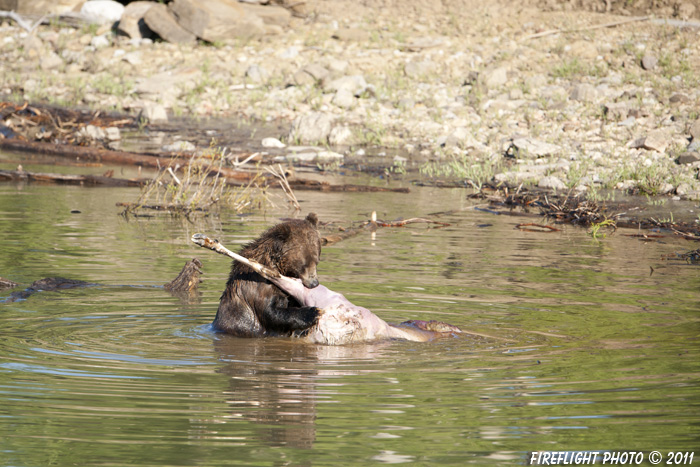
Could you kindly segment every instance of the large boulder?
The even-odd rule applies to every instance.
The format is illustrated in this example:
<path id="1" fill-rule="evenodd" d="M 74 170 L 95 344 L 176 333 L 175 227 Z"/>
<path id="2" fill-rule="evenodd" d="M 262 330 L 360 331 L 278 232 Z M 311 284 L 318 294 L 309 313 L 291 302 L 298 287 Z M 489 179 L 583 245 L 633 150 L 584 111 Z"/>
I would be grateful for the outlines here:
<path id="1" fill-rule="evenodd" d="M 267 6 L 252 4 L 240 3 L 239 6 L 243 7 L 246 13 L 254 15 L 262 19 L 265 24 L 272 25 L 276 25 L 281 27 L 285 27 L 289 24 L 292 14 L 290 11 L 284 8 L 275 6 L 267 5 Z"/>
<path id="2" fill-rule="evenodd" d="M 288 139 L 294 143 L 309 144 L 325 144 L 331 131 L 333 116 L 328 114 L 317 112 L 314 112 L 297 117 L 294 121 Z"/>
<path id="3" fill-rule="evenodd" d="M 196 36 L 191 32 L 180 25 L 168 8 L 163 4 L 155 4 L 144 14 L 144 20 L 149 29 L 155 32 L 164 40 L 175 43 L 192 43 L 196 41 Z"/>
<path id="4" fill-rule="evenodd" d="M 136 1 L 128 4 L 125 8 L 118 25 L 118 31 L 133 39 L 149 38 L 154 34 L 146 24 L 144 18 L 147 12 L 154 4 L 154 2 L 146 1 Z"/>
<path id="5" fill-rule="evenodd" d="M 170 10 L 182 27 L 199 38 L 209 42 L 224 42 L 236 39 L 256 37 L 262 36 L 266 31 L 264 22 L 260 17 L 242 7 L 236 0 L 209 0 L 205 2 L 193 0 L 174 0 L 169 6 Z"/>
<path id="6" fill-rule="evenodd" d="M 101 24 L 112 24 L 119 21 L 125 8 L 122 4 L 113 0 L 93 0 L 85 2 L 81 8 L 80 13 L 82 17 L 91 22 Z"/>

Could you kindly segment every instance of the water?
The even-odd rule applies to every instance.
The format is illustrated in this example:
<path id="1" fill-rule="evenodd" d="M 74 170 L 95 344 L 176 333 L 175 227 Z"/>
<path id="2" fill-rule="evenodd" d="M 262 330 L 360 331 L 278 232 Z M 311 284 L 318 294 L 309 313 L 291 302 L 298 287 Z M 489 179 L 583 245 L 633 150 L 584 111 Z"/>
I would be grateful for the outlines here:
<path id="1" fill-rule="evenodd" d="M 239 339 L 213 333 L 210 327 L 230 264 L 226 258 L 193 246 L 188 238 L 198 230 L 212 235 L 234 250 L 289 213 L 283 207 L 246 218 L 227 213 L 195 224 L 164 217 L 128 221 L 117 215 L 116 201 L 134 201 L 137 190 L 4 184 L 0 184 L 0 275 L 26 285 L 45 276 L 62 276 L 100 284 L 92 287 L 36 294 L 24 301 L 0 304 L 0 464 L 9 466 L 118 465 L 162 466 L 281 465 L 375 465 L 394 462 L 422 465 L 522 465 L 531 450 L 628 450 L 691 451 L 700 445 L 699 268 L 661 258 L 698 245 L 669 237 L 648 244 L 619 233 L 598 242 L 574 226 L 555 233 L 520 232 L 512 227 L 523 219 L 473 211 L 460 190 L 414 189 L 411 194 L 335 194 L 297 193 L 305 212 L 315 210 L 321 219 L 347 225 L 377 209 L 381 218 L 411 217 L 448 209 L 466 208 L 441 218 L 452 226 L 436 230 L 423 225 L 380 230 L 374 242 L 362 235 L 324 249 L 319 270 L 321 282 L 391 322 L 413 319 L 439 319 L 482 335 L 426 343 L 388 342 L 338 347 L 306 345 L 283 339 Z M 203 260 L 205 273 L 199 301 L 185 303 L 160 288 L 194 255 Z"/>

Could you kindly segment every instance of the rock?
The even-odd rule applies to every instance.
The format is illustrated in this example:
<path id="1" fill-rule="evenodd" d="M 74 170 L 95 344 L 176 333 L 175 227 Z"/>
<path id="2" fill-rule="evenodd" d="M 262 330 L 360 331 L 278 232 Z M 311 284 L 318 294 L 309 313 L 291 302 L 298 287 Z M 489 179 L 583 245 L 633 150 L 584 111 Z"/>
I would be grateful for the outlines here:
<path id="1" fill-rule="evenodd" d="M 332 100 L 332 103 L 337 106 L 343 108 L 352 108 L 355 104 L 355 96 L 347 89 L 342 88 L 338 90 Z"/>
<path id="2" fill-rule="evenodd" d="M 330 151 L 321 151 L 317 152 L 311 152 L 291 153 L 284 156 L 278 156 L 273 159 L 277 162 L 309 162 L 314 163 L 325 162 L 342 161 L 345 157 L 341 154 Z"/>
<path id="3" fill-rule="evenodd" d="M 691 188 L 690 184 L 683 182 L 676 187 L 676 194 L 680 196 L 684 196 L 688 194 L 691 190 Z"/>
<path id="4" fill-rule="evenodd" d="M 168 117 L 165 108 L 161 105 L 156 103 L 148 102 L 144 104 L 139 116 L 139 118 L 142 118 L 151 123 L 164 122 L 168 122 Z"/>
<path id="5" fill-rule="evenodd" d="M 503 67 L 499 67 L 494 69 L 484 72 L 480 77 L 482 83 L 489 89 L 495 89 L 507 83 L 508 79 L 507 72 L 507 68 Z"/>
<path id="6" fill-rule="evenodd" d="M 673 104 L 684 103 L 688 102 L 689 98 L 686 94 L 682 93 L 675 93 L 669 98 L 669 102 Z"/>
<path id="7" fill-rule="evenodd" d="M 567 100 L 569 94 L 564 87 L 556 85 L 552 85 L 550 86 L 545 86 L 539 89 L 539 96 L 546 99 L 556 102 L 562 102 Z"/>
<path id="8" fill-rule="evenodd" d="M 691 164 L 700 161 L 700 152 L 692 152 L 688 151 L 680 154 L 677 160 L 677 164 Z"/>
<path id="9" fill-rule="evenodd" d="M 270 73 L 264 67 L 257 65 L 252 65 L 246 70 L 245 75 L 248 80 L 254 83 L 262 84 L 267 82 L 270 78 Z"/>
<path id="10" fill-rule="evenodd" d="M 519 184 L 522 183 L 536 182 L 540 178 L 539 174 L 527 171 L 520 171 L 516 172 L 505 172 L 497 174 L 493 177 L 496 182 L 503 182 Z"/>
<path id="11" fill-rule="evenodd" d="M 696 10 L 696 5 L 689 2 L 684 2 L 679 5 L 676 5 L 676 9 L 677 15 L 681 20 L 687 20 L 691 18 L 694 14 Z"/>
<path id="12" fill-rule="evenodd" d="M 295 83 L 300 86 L 305 85 L 314 85 L 323 80 L 329 73 L 327 69 L 318 64 L 310 64 L 295 73 L 294 78 Z"/>
<path id="13" fill-rule="evenodd" d="M 569 54 L 586 59 L 595 59 L 599 54 L 596 46 L 594 42 L 585 40 L 578 40 L 571 44 L 569 48 Z"/>
<path id="14" fill-rule="evenodd" d="M 126 53 L 122 58 L 123 61 L 125 61 L 130 64 L 135 66 L 140 65 L 142 61 L 141 58 L 141 53 L 139 52 L 129 52 L 131 53 Z"/>
<path id="15" fill-rule="evenodd" d="M 281 58 L 290 60 L 296 58 L 299 54 L 299 50 L 296 46 L 291 46 L 280 53 L 279 56 Z"/>
<path id="16" fill-rule="evenodd" d="M 613 103 L 608 103 L 604 105 L 604 111 L 607 117 L 612 120 L 625 120 L 629 115 L 630 109 L 627 103 L 623 102 L 615 102 Z"/>
<path id="17" fill-rule="evenodd" d="M 120 131 L 118 127 L 108 127 L 104 129 L 105 133 L 105 138 L 109 141 L 116 141 L 121 139 L 121 135 Z"/>
<path id="18" fill-rule="evenodd" d="M 508 98 L 511 100 L 519 100 L 524 98 L 524 94 L 522 90 L 518 88 L 513 88 L 515 89 L 511 89 L 508 93 Z"/>
<path id="19" fill-rule="evenodd" d="M 340 28 L 333 33 L 332 38 L 342 41 L 364 41 L 368 40 L 370 36 L 368 32 L 364 29 L 352 28 Z"/>
<path id="20" fill-rule="evenodd" d="M 425 76 L 432 72 L 436 69 L 436 64 L 431 61 L 411 61 L 406 63 L 404 67 L 404 72 L 406 76 L 414 78 L 419 77 Z"/>
<path id="21" fill-rule="evenodd" d="M 622 121 L 618 123 L 618 126 L 628 127 L 632 127 L 634 126 L 636 121 L 635 117 L 633 117 L 631 116 Z"/>
<path id="22" fill-rule="evenodd" d="M 22 45 L 25 57 L 29 59 L 37 59 L 44 54 L 44 46 L 42 41 L 37 37 L 33 34 L 28 34 L 26 38 L 23 40 Z"/>
<path id="23" fill-rule="evenodd" d="M 347 69 L 349 64 L 347 61 L 334 58 L 330 58 L 327 63 L 328 69 L 331 72 L 337 74 L 344 74 Z"/>
<path id="24" fill-rule="evenodd" d="M 122 13 L 121 18 L 117 27 L 118 31 L 133 39 L 149 38 L 153 36 L 153 31 L 145 24 L 144 17 L 147 11 L 152 7 L 154 3 L 149 1 L 135 1 L 127 5 Z"/>
<path id="25" fill-rule="evenodd" d="M 567 187 L 558 177 L 554 176 L 546 176 L 539 180 L 538 187 L 542 188 L 553 189 L 558 191 L 565 190 Z"/>
<path id="26" fill-rule="evenodd" d="M 354 136 L 350 127 L 346 126 L 337 126 L 333 127 L 328 137 L 329 144 L 333 146 L 346 146 L 354 144 Z"/>
<path id="27" fill-rule="evenodd" d="M 447 147 L 458 147 L 463 149 L 478 148 L 483 148 L 483 145 L 476 141 L 469 129 L 465 127 L 459 127 L 449 134 L 440 145 Z M 440 143 L 439 139 L 437 143 Z"/>
<path id="28" fill-rule="evenodd" d="M 532 76 L 525 78 L 525 86 L 529 91 L 531 93 L 537 93 L 537 90 L 546 86 L 548 81 L 546 76 L 541 74 L 537 74 Z"/>
<path id="29" fill-rule="evenodd" d="M 202 75 L 202 71 L 195 68 L 190 68 L 179 72 L 173 71 L 166 71 L 152 75 L 147 78 L 137 78 L 137 83 L 134 89 L 137 94 L 151 101 L 159 101 L 170 106 L 182 92 L 184 90 L 193 88 L 200 79 Z"/>
<path id="30" fill-rule="evenodd" d="M 648 71 L 653 69 L 657 66 L 658 62 L 658 59 L 653 55 L 649 54 L 645 54 L 642 58 L 641 63 L 641 65 L 643 69 Z"/>
<path id="31" fill-rule="evenodd" d="M 261 145 L 266 148 L 283 148 L 287 146 L 279 140 L 279 139 L 271 137 L 267 137 L 262 140 Z"/>
<path id="32" fill-rule="evenodd" d="M 692 124 L 689 130 L 690 135 L 692 136 L 693 140 L 700 140 L 700 118 L 699 118 Z"/>
<path id="33" fill-rule="evenodd" d="M 314 112 L 297 117 L 294 121 L 291 128 L 288 140 L 303 143 L 325 143 L 330 133 L 333 117 L 330 115 L 318 112 Z"/>
<path id="34" fill-rule="evenodd" d="M 41 59 L 40 66 L 42 70 L 49 70 L 56 69 L 60 67 L 64 64 L 63 60 L 55 53 L 51 52 Z"/>
<path id="35" fill-rule="evenodd" d="M 672 193 L 675 189 L 675 187 L 670 183 L 665 182 L 667 183 L 662 183 L 659 188 L 658 193 L 663 195 L 666 194 Z"/>
<path id="36" fill-rule="evenodd" d="M 518 157 L 529 156 L 540 157 L 557 153 L 562 149 L 559 146 L 537 140 L 533 138 L 515 138 L 512 143 L 518 150 Z"/>
<path id="37" fill-rule="evenodd" d="M 307 73 L 315 80 L 319 82 L 325 79 L 329 75 L 329 71 L 321 65 L 316 63 L 312 63 L 304 67 L 303 71 Z"/>
<path id="38" fill-rule="evenodd" d="M 178 24 L 176 19 L 167 7 L 163 4 L 155 4 L 149 9 L 144 16 L 144 21 L 148 27 L 164 40 L 173 43 L 194 43 L 196 40 L 196 36 Z"/>
<path id="39" fill-rule="evenodd" d="M 663 153 L 671 142 L 671 139 L 664 129 L 658 129 L 650 132 L 647 136 L 637 139 L 632 143 L 631 147 L 636 148 L 642 148 Z"/>
<path id="40" fill-rule="evenodd" d="M 85 19 L 90 22 L 101 24 L 111 24 L 120 20 L 125 8 L 121 3 L 111 0 L 91 0 L 84 3 L 80 11 L 81 16 Z"/>
<path id="41" fill-rule="evenodd" d="M 269 4 L 264 6 L 260 5 L 246 4 L 241 3 L 239 6 L 241 6 L 245 12 L 253 16 L 258 16 L 266 25 L 275 25 L 284 28 L 288 26 L 292 16 L 291 12 L 285 8 Z"/>
<path id="42" fill-rule="evenodd" d="M 77 132 L 77 136 L 81 139 L 87 141 L 94 141 L 103 140 L 106 138 L 106 134 L 105 130 L 100 127 L 93 125 L 86 125 Z"/>
<path id="43" fill-rule="evenodd" d="M 585 83 L 581 83 L 574 86 L 570 94 L 570 98 L 577 101 L 592 102 L 596 101 L 598 96 L 598 92 L 595 87 L 589 84 Z"/>
<path id="44" fill-rule="evenodd" d="M 293 76 L 293 80 L 295 85 L 299 86 L 303 86 L 307 85 L 312 86 L 316 84 L 316 80 L 309 74 L 302 70 L 298 70 Z"/>
<path id="45" fill-rule="evenodd" d="M 342 89 L 349 91 L 353 96 L 359 97 L 368 87 L 367 83 L 362 75 L 353 75 L 339 78 L 328 83 L 324 87 L 324 91 L 329 92 L 333 91 L 337 92 Z"/>
<path id="46" fill-rule="evenodd" d="M 406 97 L 400 99 L 397 104 L 396 107 L 401 110 L 408 110 L 414 108 L 416 104 L 414 100 L 412 98 Z"/>
<path id="47" fill-rule="evenodd" d="M 90 45 L 95 48 L 98 49 L 110 46 L 110 42 L 106 35 L 102 34 L 104 35 L 98 35 L 93 37 L 90 42 Z"/>
<path id="48" fill-rule="evenodd" d="M 175 0 L 169 4 L 169 9 L 182 27 L 199 38 L 209 42 L 224 42 L 239 39 L 245 39 L 259 37 L 265 34 L 265 26 L 263 21 L 260 17 L 245 9 L 236 0 L 209 0 L 205 1 L 189 0 Z"/>
<path id="49" fill-rule="evenodd" d="M 177 141 L 167 145 L 164 145 L 160 148 L 165 152 L 194 152 L 196 149 L 196 145 L 188 141 Z"/>

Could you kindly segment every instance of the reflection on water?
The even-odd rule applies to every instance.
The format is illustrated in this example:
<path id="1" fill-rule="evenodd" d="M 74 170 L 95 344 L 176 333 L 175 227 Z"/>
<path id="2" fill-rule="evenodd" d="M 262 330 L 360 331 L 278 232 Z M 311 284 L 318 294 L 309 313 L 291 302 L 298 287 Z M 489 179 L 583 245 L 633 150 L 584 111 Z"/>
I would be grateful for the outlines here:
<path id="1" fill-rule="evenodd" d="M 356 465 L 361 463 L 476 464 L 522 464 L 531 450 L 691 450 L 699 445 L 699 364 L 698 267 L 662 262 L 662 255 L 687 250 L 689 244 L 671 238 L 644 244 L 617 234 L 598 243 L 574 227 L 555 233 L 531 233 L 512 229 L 520 220 L 470 210 L 462 191 L 416 189 L 410 194 L 299 194 L 305 210 L 318 212 L 321 219 L 341 224 L 367 217 L 373 208 L 385 219 L 463 208 L 442 218 L 451 226 L 435 230 L 424 225 L 380 230 L 374 242 L 359 236 L 325 249 L 319 271 L 322 282 L 391 322 L 432 318 L 460 325 L 474 334 L 430 343 L 392 342 L 336 347 L 308 345 L 283 339 L 248 340 L 217 334 L 209 329 L 229 268 L 229 260 L 191 245 L 188 239 L 196 230 L 210 233 L 235 249 L 290 212 L 278 211 L 244 218 L 226 214 L 197 225 L 171 218 L 128 220 L 118 216 L 114 203 L 135 198 L 134 190 L 0 185 L 1 275 L 26 285 L 41 277 L 62 276 L 99 284 L 93 287 L 39 293 L 21 301 L 0 304 L 3 337 L 0 341 L 0 460 L 3 465 Z M 200 301 L 182 301 L 160 287 L 173 278 L 187 260 L 197 256 L 205 263 Z"/>

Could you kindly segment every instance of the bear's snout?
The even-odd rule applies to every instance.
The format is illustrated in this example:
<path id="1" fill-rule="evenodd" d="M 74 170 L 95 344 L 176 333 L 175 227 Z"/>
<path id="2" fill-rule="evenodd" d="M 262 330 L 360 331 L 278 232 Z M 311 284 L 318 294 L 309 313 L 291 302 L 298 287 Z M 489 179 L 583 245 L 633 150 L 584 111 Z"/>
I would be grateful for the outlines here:
<path id="1" fill-rule="evenodd" d="M 318 286 L 319 284 L 318 278 L 315 276 L 311 277 L 306 277 L 302 279 L 302 281 L 303 285 L 307 288 L 312 289 Z"/>

